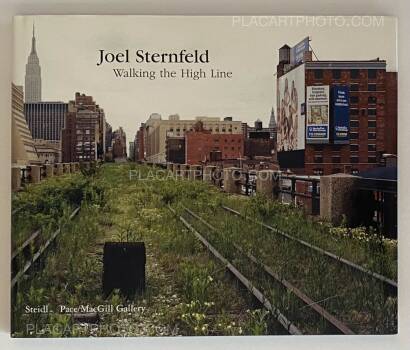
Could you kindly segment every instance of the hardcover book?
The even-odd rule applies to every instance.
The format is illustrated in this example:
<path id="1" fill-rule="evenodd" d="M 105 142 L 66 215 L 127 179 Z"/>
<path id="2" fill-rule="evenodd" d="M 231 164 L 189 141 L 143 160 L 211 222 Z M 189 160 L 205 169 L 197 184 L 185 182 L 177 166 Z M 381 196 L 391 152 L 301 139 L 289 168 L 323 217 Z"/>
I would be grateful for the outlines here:
<path id="1" fill-rule="evenodd" d="M 200 336 L 372 334 L 397 334 L 397 118 L 397 75 L 396 18 L 378 16 L 46 16 L 17 16 L 14 20 L 14 64 L 12 90 L 11 239 L 11 333 L 13 337 L 73 337 Z"/>

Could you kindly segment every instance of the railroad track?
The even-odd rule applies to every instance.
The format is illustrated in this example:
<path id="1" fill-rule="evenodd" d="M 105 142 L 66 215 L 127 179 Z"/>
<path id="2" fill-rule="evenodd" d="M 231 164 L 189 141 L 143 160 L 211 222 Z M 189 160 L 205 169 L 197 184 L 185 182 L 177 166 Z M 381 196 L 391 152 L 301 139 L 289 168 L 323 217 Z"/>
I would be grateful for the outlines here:
<path id="1" fill-rule="evenodd" d="M 300 335 L 304 333 L 290 321 L 287 318 L 279 309 L 272 304 L 260 290 L 253 285 L 251 281 L 247 278 L 229 261 L 215 248 L 186 220 L 182 216 L 178 216 L 175 210 L 169 205 L 168 206 L 170 211 L 179 218 L 179 219 L 196 237 L 214 256 L 217 259 L 230 271 L 241 284 L 247 288 L 250 293 L 270 312 L 289 334 L 296 335 Z"/>
<path id="2" fill-rule="evenodd" d="M 252 264 L 261 270 L 263 274 L 267 276 L 275 283 L 281 286 L 285 291 L 290 293 L 304 305 L 303 308 L 308 308 L 320 318 L 326 320 L 332 329 L 338 333 L 348 335 L 355 334 L 348 326 L 333 315 L 320 305 L 319 302 L 315 301 L 291 283 L 277 274 L 268 266 L 249 253 L 244 251 L 239 245 L 233 242 L 232 246 Z M 194 212 L 183 206 L 184 211 L 192 217 L 200 222 L 211 231 L 220 235 L 220 231 Z"/>
<path id="3" fill-rule="evenodd" d="M 391 295 L 397 295 L 397 290 L 398 286 L 397 282 L 393 280 L 371 270 L 350 261 L 344 258 L 314 245 L 303 240 L 293 236 L 286 233 L 257 220 L 252 219 L 233 209 L 226 206 L 222 205 L 222 209 L 230 213 L 243 219 L 259 225 L 270 231 L 275 233 L 287 239 L 291 240 L 332 260 L 342 265 L 347 267 L 355 272 L 362 273 L 372 278 L 381 282 L 388 287 L 387 289 Z"/>
<path id="4" fill-rule="evenodd" d="M 301 300 L 304 304 L 326 320 L 336 329 L 342 333 L 350 335 L 354 333 L 350 328 L 327 311 L 315 301 L 313 300 L 299 289 L 273 271 L 270 267 L 260 261 L 255 257 L 251 254 L 244 251 L 240 246 L 235 243 L 232 243 L 236 250 L 245 256 L 253 263 L 257 266 L 260 266 L 266 274 L 267 274 L 277 282 L 279 283 L 296 297 Z M 217 229 L 204 220 L 203 218 L 196 214 L 192 211 L 185 207 L 184 208 L 185 212 L 192 216 L 214 232 L 219 233 Z"/>
<path id="5" fill-rule="evenodd" d="M 16 287 L 18 283 L 22 278 L 47 251 L 50 246 L 61 232 L 59 227 L 38 249 L 32 256 L 30 250 L 32 245 L 36 245 L 41 238 L 41 229 L 37 230 L 31 234 L 29 238 L 25 241 L 16 249 L 12 252 L 11 257 L 12 266 L 16 265 L 16 260 L 19 256 L 24 255 L 24 257 L 29 257 L 23 267 L 19 271 L 15 273 L 11 281 L 11 288 L 12 290 Z M 69 220 L 73 219 L 78 213 L 81 207 L 76 207 L 70 215 Z"/>

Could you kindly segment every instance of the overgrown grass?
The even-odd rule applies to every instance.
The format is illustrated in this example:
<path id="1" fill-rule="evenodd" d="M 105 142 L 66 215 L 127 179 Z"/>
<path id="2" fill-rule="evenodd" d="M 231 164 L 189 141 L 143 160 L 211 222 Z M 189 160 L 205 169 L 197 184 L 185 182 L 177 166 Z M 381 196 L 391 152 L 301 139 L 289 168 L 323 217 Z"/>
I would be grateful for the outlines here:
<path id="1" fill-rule="evenodd" d="M 217 262 L 167 208 L 168 203 L 194 225 L 224 256 L 232 261 L 287 317 L 308 334 L 333 333 L 325 321 L 313 313 L 291 294 L 267 277 L 231 244 L 235 243 L 246 252 L 252 254 L 347 324 L 357 333 L 369 334 L 394 333 L 397 329 L 397 299 L 386 296 L 383 286 L 363 276 L 358 275 L 259 226 L 221 210 L 223 204 L 238 210 L 248 217 L 265 222 L 286 232 L 393 278 L 396 274 L 397 247 L 395 242 L 366 235 L 363 229 L 332 228 L 329 224 L 313 221 L 297 209 L 258 197 L 252 198 L 228 195 L 213 187 L 199 181 L 150 180 L 138 181 L 129 178 L 129 170 L 137 169 L 146 177 L 153 169 L 141 165 L 104 165 L 99 172 L 55 178 L 20 193 L 14 198 L 13 207 L 25 207 L 27 211 L 17 215 L 12 227 L 15 244 L 22 241 L 32 229 L 46 222 L 51 222 L 49 231 L 59 226 L 64 227 L 55 248 L 51 249 L 44 264 L 20 283 L 13 310 L 14 336 L 118 336 L 284 334 L 283 330 L 268 312 L 260 309 L 238 283 L 227 275 L 224 267 Z M 116 292 L 104 299 L 102 292 L 102 248 L 105 241 L 144 241 L 147 249 L 147 284 L 145 293 L 129 300 Z M 48 304 L 52 311 L 60 305 L 77 306 L 81 304 L 99 305 L 108 303 L 114 305 L 133 304 L 141 308 L 139 312 L 121 313 L 102 313 L 100 322 L 92 328 L 89 324 L 78 325 L 68 314 L 25 314 L 24 306 Z M 183 211 L 183 206 L 190 208 L 215 227 L 218 232 L 212 232 L 204 225 L 193 220 Z M 69 223 L 67 217 L 72 207 L 81 203 L 81 214 Z M 27 324 L 35 324 L 37 332 L 27 330 Z M 48 324 L 60 325 L 47 331 Z"/>
<path id="2" fill-rule="evenodd" d="M 79 217 L 70 222 L 66 220 L 55 247 L 49 251 L 43 265 L 31 271 L 31 275 L 19 284 L 12 312 L 14 336 L 48 337 L 65 336 L 212 335 L 253 334 L 252 331 L 268 333 L 268 327 L 256 326 L 253 312 L 244 313 L 249 304 L 246 296 L 242 295 L 226 276 L 223 266 L 216 264 L 202 247 L 168 210 L 162 197 L 155 189 L 156 184 L 130 181 L 128 174 L 130 167 L 126 165 L 105 165 L 100 172 L 91 178 L 87 176 L 87 195 L 82 195 L 82 206 Z M 147 248 L 147 282 L 146 291 L 130 300 L 114 291 L 107 299 L 102 295 L 102 248 L 105 241 L 144 241 Z M 101 313 L 98 325 L 79 324 L 68 314 L 58 314 L 58 305 L 75 306 L 88 304 L 94 306 L 103 304 L 120 305 L 136 305 L 141 309 L 137 312 L 115 313 Z M 35 306 L 47 304 L 54 314 L 27 314 L 24 310 L 26 305 Z M 75 188 L 83 179 L 77 179 L 69 183 Z M 43 193 L 40 188 L 32 188 L 37 193 Z M 36 210 L 33 204 L 33 215 L 40 215 Z M 142 166 L 141 171 L 149 170 Z"/>

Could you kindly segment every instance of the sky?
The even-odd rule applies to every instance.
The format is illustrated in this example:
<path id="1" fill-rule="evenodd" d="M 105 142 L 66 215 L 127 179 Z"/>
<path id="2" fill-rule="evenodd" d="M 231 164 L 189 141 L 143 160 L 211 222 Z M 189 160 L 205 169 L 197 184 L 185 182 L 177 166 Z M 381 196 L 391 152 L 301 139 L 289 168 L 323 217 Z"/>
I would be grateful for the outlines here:
<path id="1" fill-rule="evenodd" d="M 277 17 L 250 17 L 222 16 L 218 17 L 160 16 L 19 16 L 14 18 L 14 59 L 13 82 L 18 85 L 24 85 L 25 64 L 31 49 L 32 26 L 35 22 L 37 51 L 42 71 L 42 101 L 68 101 L 74 99 L 75 91 L 91 95 L 105 111 L 107 120 L 115 129 L 122 125 L 127 135 L 127 142 L 132 141 L 139 126 L 153 113 L 160 113 L 165 120 L 170 114 L 179 114 L 182 119 L 192 119 L 197 116 L 228 117 L 252 124 L 259 118 L 267 125 L 272 107 L 276 108 L 276 66 L 278 62 L 278 49 L 285 44 L 293 46 L 307 36 L 318 60 L 363 60 L 379 58 L 387 61 L 387 71 L 397 71 L 397 60 L 396 19 L 389 17 Z M 184 79 L 179 76 L 173 79 L 116 78 L 112 68 L 132 68 L 157 71 L 163 68 L 179 71 L 186 68 L 202 69 L 208 73 L 211 68 L 232 72 L 232 79 Z M 136 50 L 161 53 L 178 52 L 183 49 L 204 51 L 208 49 L 210 62 L 202 64 L 162 64 L 134 63 L 134 54 Z M 100 55 L 99 50 L 116 53 L 121 52 L 129 48 L 131 62 L 127 64 L 104 64 L 97 66 Z"/>

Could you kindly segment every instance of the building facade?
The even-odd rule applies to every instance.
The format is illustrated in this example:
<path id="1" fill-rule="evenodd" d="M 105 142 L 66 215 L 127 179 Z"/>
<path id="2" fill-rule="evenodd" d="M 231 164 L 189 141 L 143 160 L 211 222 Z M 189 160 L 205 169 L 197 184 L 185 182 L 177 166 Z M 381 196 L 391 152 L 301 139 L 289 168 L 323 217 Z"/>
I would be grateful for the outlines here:
<path id="1" fill-rule="evenodd" d="M 242 123 L 239 121 L 233 121 L 230 117 L 222 119 L 215 117 L 198 117 L 186 120 L 180 119 L 179 115 L 173 115 L 169 116 L 168 120 L 163 120 L 159 114 L 152 114 L 145 124 L 144 137 L 144 148 L 146 160 L 155 163 L 166 163 L 166 143 L 167 137 L 184 137 L 187 132 L 194 130 L 194 125 L 199 121 L 202 121 L 204 130 L 208 130 L 212 134 L 238 134 L 242 135 Z"/>
<path id="2" fill-rule="evenodd" d="M 61 162 L 61 146 L 59 141 L 34 140 L 36 141 L 34 141 L 37 154 L 41 163 L 46 164 L 52 164 Z"/>
<path id="3" fill-rule="evenodd" d="M 34 142 L 24 116 L 24 106 L 23 87 L 12 84 L 12 104 L 11 108 L 12 116 L 12 134 L 11 144 L 12 154 L 11 161 L 13 166 L 23 166 L 39 162 L 39 161 Z"/>
<path id="4" fill-rule="evenodd" d="M 27 65 L 26 63 L 25 82 L 25 102 L 41 102 L 41 68 L 39 63 L 39 59 L 37 54 L 36 47 L 35 29 L 33 24 L 32 42 L 31 51 L 29 55 Z"/>
<path id="5" fill-rule="evenodd" d="M 114 131 L 113 134 L 112 148 L 113 158 L 114 160 L 120 158 L 125 158 L 127 157 L 127 153 L 126 149 L 127 145 L 126 140 L 126 135 L 121 126 L 120 128 Z"/>
<path id="6" fill-rule="evenodd" d="M 215 160 L 224 161 L 230 159 L 239 159 L 243 157 L 244 151 L 244 138 L 242 133 L 220 133 L 216 134 L 204 128 L 202 121 L 198 121 L 194 126 L 193 130 L 185 133 L 185 160 L 186 164 L 197 164 L 206 163 Z"/>
<path id="7" fill-rule="evenodd" d="M 91 161 L 99 159 L 104 159 L 105 152 L 104 147 L 105 130 L 101 130 L 100 126 L 105 124 L 105 118 L 104 111 L 95 102 L 92 96 L 88 96 L 77 92 L 75 96 L 75 100 L 69 102 L 65 128 L 62 131 L 62 162 L 72 162 Z"/>
<path id="8" fill-rule="evenodd" d="M 145 159 L 145 127 L 146 129 L 145 123 L 141 123 L 141 125 L 138 130 L 135 136 L 134 142 L 135 144 L 135 159 L 141 161 Z"/>
<path id="9" fill-rule="evenodd" d="M 280 49 L 280 61 L 277 68 L 278 144 L 277 148 L 279 163 L 282 169 L 290 169 L 294 172 L 310 175 L 324 175 L 343 172 L 355 174 L 380 165 L 387 154 L 397 154 L 397 73 L 386 71 L 386 62 L 380 59 L 365 61 L 311 61 L 311 52 L 307 51 L 302 61 L 295 65 L 290 64 L 289 53 L 290 48 L 286 45 Z"/>
<path id="10" fill-rule="evenodd" d="M 38 139 L 52 141 L 57 141 L 61 140 L 61 132 L 64 127 L 65 129 L 65 121 L 68 108 L 68 104 L 63 102 L 33 102 L 33 103 L 24 103 L 24 110 L 25 118 L 31 132 L 33 139 Z"/>

